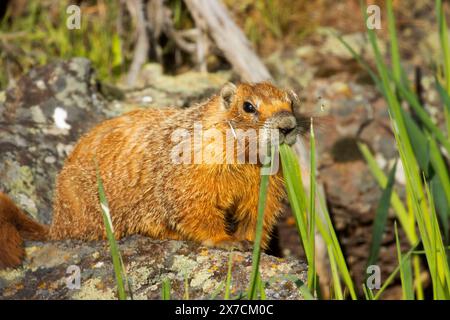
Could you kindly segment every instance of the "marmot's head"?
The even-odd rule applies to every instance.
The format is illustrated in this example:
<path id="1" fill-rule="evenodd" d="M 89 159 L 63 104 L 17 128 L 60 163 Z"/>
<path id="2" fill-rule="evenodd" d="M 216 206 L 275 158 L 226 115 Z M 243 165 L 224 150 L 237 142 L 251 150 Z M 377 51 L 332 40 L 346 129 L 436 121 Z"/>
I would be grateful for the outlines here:
<path id="1" fill-rule="evenodd" d="M 298 134 L 302 132 L 298 122 L 299 108 L 298 98 L 295 93 L 279 89 L 273 85 L 267 82 L 252 84 L 244 83 L 237 85 L 230 83 L 226 84 L 222 89 L 220 93 L 221 102 L 223 108 L 229 111 L 230 117 L 235 127 L 246 130 L 250 128 L 259 129 L 277 130 L 279 134 L 279 142 L 291 145 L 295 143 Z"/>

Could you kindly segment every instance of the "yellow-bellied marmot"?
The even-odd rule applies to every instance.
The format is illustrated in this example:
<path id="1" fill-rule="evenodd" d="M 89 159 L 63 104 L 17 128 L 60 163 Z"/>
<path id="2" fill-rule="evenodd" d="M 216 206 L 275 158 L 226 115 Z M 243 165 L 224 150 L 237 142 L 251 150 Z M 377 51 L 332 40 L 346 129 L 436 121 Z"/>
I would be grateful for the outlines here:
<path id="1" fill-rule="evenodd" d="M 62 239 L 71 238 L 91 240 L 104 238 L 105 234 L 98 194 L 96 167 L 97 163 L 109 204 L 113 227 L 117 238 L 133 234 L 140 234 L 160 239 L 182 239 L 198 241 L 210 245 L 220 245 L 254 240 L 260 180 L 261 161 L 239 164 L 237 147 L 243 142 L 236 139 L 231 162 L 222 150 L 226 140 L 214 139 L 199 148 L 194 138 L 184 146 L 193 146 L 190 155 L 196 156 L 207 146 L 212 147 L 215 163 L 174 163 L 173 152 L 180 144 L 173 136 L 174 132 L 181 129 L 191 131 L 198 122 L 204 130 L 213 128 L 225 137 L 226 133 L 252 129 L 257 130 L 258 138 L 270 131 L 280 132 L 280 141 L 290 144 L 294 143 L 298 134 L 298 128 L 296 118 L 297 108 L 295 96 L 268 83 L 253 84 L 225 85 L 218 95 L 201 104 L 184 110 L 172 108 L 137 110 L 103 122 L 82 137 L 66 161 L 56 181 L 53 220 L 50 226 L 44 226 L 27 217 L 9 198 L 0 193 L 0 268 L 20 265 L 24 252 L 22 246 L 23 239 Z M 280 172 L 270 177 L 264 220 L 263 247 L 267 244 L 284 196 L 283 176 Z M 243 153 L 248 156 L 251 137 L 244 141 Z"/>

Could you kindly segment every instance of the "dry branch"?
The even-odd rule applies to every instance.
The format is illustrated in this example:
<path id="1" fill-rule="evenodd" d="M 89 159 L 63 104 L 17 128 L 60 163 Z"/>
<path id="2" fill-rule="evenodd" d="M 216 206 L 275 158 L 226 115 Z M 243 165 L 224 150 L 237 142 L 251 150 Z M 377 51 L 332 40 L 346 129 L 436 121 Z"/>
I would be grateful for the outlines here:
<path id="1" fill-rule="evenodd" d="M 137 29 L 137 39 L 132 62 L 127 76 L 127 86 L 133 86 L 137 78 L 140 70 L 142 66 L 146 61 L 148 56 L 149 46 L 149 41 L 147 33 L 146 22 L 143 9 L 143 4 L 142 0 L 131 0 L 127 2 L 128 10 L 133 14 L 131 15 L 135 17 Z"/>
<path id="2" fill-rule="evenodd" d="M 216 45 L 223 53 L 226 58 L 244 81 L 255 82 L 272 79 L 267 69 L 255 53 L 252 48 L 250 43 L 239 27 L 233 21 L 227 10 L 219 0 L 184 0 L 198 28 L 210 35 Z"/>

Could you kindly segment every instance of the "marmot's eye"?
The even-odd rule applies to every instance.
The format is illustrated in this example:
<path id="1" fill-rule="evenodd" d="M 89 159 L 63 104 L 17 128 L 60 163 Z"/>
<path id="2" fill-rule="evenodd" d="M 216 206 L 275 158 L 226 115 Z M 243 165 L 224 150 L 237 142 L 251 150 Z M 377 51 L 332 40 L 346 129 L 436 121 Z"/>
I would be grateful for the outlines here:
<path id="1" fill-rule="evenodd" d="M 249 102 L 245 101 L 247 102 L 244 102 L 243 107 L 244 111 L 248 113 L 254 113 L 256 112 L 256 108 Z"/>

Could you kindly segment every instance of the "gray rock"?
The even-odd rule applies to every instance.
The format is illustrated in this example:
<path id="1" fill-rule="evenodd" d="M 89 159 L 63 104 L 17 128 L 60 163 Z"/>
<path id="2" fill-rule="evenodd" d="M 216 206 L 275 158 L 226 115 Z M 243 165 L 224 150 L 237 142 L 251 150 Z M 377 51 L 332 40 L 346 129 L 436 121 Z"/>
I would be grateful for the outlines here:
<path id="1" fill-rule="evenodd" d="M 27 259 L 23 267 L 15 270 L 0 271 L 0 299 L 118 299 L 116 283 L 107 241 L 85 243 L 78 241 L 63 241 L 65 242 L 29 243 L 27 247 Z M 145 237 L 134 236 L 120 241 L 120 248 L 131 286 L 134 299 L 161 299 L 161 283 L 165 279 L 170 279 L 172 299 L 182 299 L 188 294 L 190 299 L 223 299 L 225 281 L 227 274 L 230 252 L 221 250 L 202 247 L 190 242 L 153 240 Z M 307 271 L 306 265 L 294 259 L 280 259 L 263 254 L 260 267 L 262 280 L 266 282 L 265 291 L 267 299 L 303 299 L 295 284 L 296 278 L 306 283 Z M 235 297 L 245 292 L 248 286 L 251 270 L 252 252 L 232 252 L 232 263 L 231 295 Z M 66 272 L 71 265 L 79 266 L 81 279 L 79 288 L 68 289 L 67 282 L 75 283 L 68 278 L 73 272 Z"/>
<path id="2" fill-rule="evenodd" d="M 15 86 L 6 91 L 5 100 L 0 106 L 0 190 L 11 196 L 14 201 L 34 217 L 47 224 L 51 219 L 51 206 L 52 192 L 56 175 L 79 136 L 96 123 L 105 118 L 105 103 L 98 91 L 94 73 L 88 60 L 81 58 L 76 58 L 66 61 L 59 61 L 40 68 L 33 69 L 29 74 L 22 77 Z"/>

